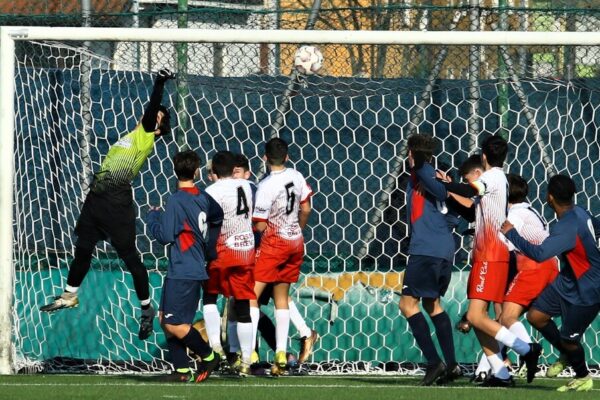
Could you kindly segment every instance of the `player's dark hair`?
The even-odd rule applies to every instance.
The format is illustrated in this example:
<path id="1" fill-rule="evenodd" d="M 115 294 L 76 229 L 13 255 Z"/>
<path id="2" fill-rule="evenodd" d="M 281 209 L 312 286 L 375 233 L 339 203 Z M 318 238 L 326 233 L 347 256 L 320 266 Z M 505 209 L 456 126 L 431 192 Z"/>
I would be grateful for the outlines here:
<path id="1" fill-rule="evenodd" d="M 228 151 L 219 151 L 213 156 L 212 161 L 212 172 L 218 176 L 216 177 L 222 178 L 231 177 L 235 166 L 235 156 L 232 152 Z"/>
<path id="2" fill-rule="evenodd" d="M 485 139 L 482 145 L 482 154 L 486 156 L 487 161 L 490 166 L 495 167 L 502 167 L 506 158 L 508 150 L 508 145 L 506 140 L 499 136 L 491 136 Z"/>
<path id="3" fill-rule="evenodd" d="M 430 161 L 436 148 L 436 141 L 432 136 L 423 134 L 413 134 L 408 138 L 407 143 L 407 148 L 413 153 L 413 158 L 417 159 L 421 159 L 425 161 Z"/>
<path id="4" fill-rule="evenodd" d="M 196 172 L 200 166 L 200 159 L 197 153 L 191 150 L 179 152 L 173 157 L 174 170 L 178 180 L 182 181 L 186 181 L 193 180 Z"/>
<path id="5" fill-rule="evenodd" d="M 273 138 L 268 141 L 265 146 L 265 154 L 267 161 L 270 165 L 278 166 L 283 165 L 288 154 L 288 144 L 283 140 L 279 138 Z"/>
<path id="6" fill-rule="evenodd" d="M 159 136 L 169 135 L 171 131 L 170 118 L 170 114 L 169 109 L 165 106 L 164 105 L 160 105 L 158 109 L 159 112 L 163 112 L 163 117 L 159 126 L 158 125 L 158 129 L 160 129 L 160 134 Z"/>
<path id="7" fill-rule="evenodd" d="M 564 206 L 573 204 L 576 191 L 575 183 L 571 178 L 565 175 L 556 175 L 551 177 L 548 184 L 548 193 L 551 194 L 556 202 L 557 203 Z"/>
<path id="8" fill-rule="evenodd" d="M 520 176 L 516 174 L 508 174 L 507 179 L 509 186 L 509 192 L 508 201 L 513 204 L 525 202 L 527 200 L 528 190 L 528 185 L 526 181 Z"/>
<path id="9" fill-rule="evenodd" d="M 482 155 L 476 154 L 469 156 L 460 166 L 459 169 L 459 174 L 463 177 L 473 171 L 473 170 L 480 169 L 483 171 L 483 166 L 481 156 Z"/>
<path id="10" fill-rule="evenodd" d="M 234 153 L 235 159 L 235 163 L 234 167 L 237 168 L 242 168 L 246 171 L 250 171 L 249 161 L 247 157 L 244 155 L 240 153 L 236 153 L 235 155 Z"/>

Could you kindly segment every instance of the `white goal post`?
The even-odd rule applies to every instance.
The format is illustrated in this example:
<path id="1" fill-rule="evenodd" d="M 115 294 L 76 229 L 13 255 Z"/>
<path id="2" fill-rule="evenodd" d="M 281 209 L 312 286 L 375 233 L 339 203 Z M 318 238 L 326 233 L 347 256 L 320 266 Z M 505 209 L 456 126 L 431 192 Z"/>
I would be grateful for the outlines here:
<path id="1" fill-rule="evenodd" d="M 15 374 L 14 324 L 13 296 L 15 275 L 13 225 L 14 192 L 15 184 L 15 41 L 74 41 L 149 42 L 202 43 L 245 43 L 290 44 L 388 45 L 511 46 L 600 46 L 600 32 L 469 32 L 447 31 L 414 32 L 368 31 L 313 31 L 267 30 L 140 29 L 132 28 L 72 28 L 50 27 L 0 27 L 0 261 L 0 374 Z M 29 229 L 39 229 L 35 225 Z"/>

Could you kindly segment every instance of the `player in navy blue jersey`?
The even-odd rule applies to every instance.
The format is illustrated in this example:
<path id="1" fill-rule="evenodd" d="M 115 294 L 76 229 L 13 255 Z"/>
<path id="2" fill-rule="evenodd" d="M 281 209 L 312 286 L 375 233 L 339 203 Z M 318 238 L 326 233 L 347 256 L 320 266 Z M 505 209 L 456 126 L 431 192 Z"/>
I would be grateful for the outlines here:
<path id="1" fill-rule="evenodd" d="M 596 239 L 600 234 L 600 222 L 581 207 L 574 205 L 575 185 L 571 178 L 564 175 L 556 175 L 549 180 L 548 187 L 547 202 L 557 215 L 558 221 L 550 228 L 550 235 L 541 244 L 535 245 L 522 238 L 508 220 L 503 223 L 501 230 L 517 249 L 538 263 L 558 255 L 561 259 L 563 266 L 558 276 L 541 294 L 533 303 L 528 314 L 528 321 L 553 345 L 563 353 L 577 376 L 566 385 L 560 387 L 557 391 L 592 391 L 593 385 L 585 359 L 585 352 L 580 342 L 585 331 L 595 318 L 600 310 L 600 251 Z M 551 318 L 561 316 L 562 324 L 560 332 Z"/>
<path id="2" fill-rule="evenodd" d="M 205 267 L 208 225 L 219 225 L 223 218 L 223 211 L 210 196 L 201 192 L 194 184 L 194 179 L 198 177 L 199 159 L 198 155 L 192 151 L 176 153 L 173 160 L 175 172 L 178 179 L 178 191 L 169 198 L 165 212 L 154 206 L 146 218 L 152 236 L 160 243 L 169 245 L 169 262 L 160 302 L 159 317 L 167 339 L 167 345 L 175 370 L 168 379 L 183 382 L 206 380 L 219 361 L 211 348 L 191 325 L 199 302 L 202 282 L 209 278 Z M 203 359 L 196 377 L 190 370 L 186 347 Z"/>
<path id="3" fill-rule="evenodd" d="M 455 246 L 451 228 L 446 219 L 447 208 L 444 203 L 448 194 L 443 184 L 436 179 L 436 172 L 431 164 L 435 143 L 433 137 L 417 134 L 408 138 L 408 157 L 411 174 L 407 189 L 407 210 L 410 232 L 409 258 L 404 277 L 402 293 L 399 306 L 402 313 L 406 318 L 414 336 L 427 361 L 426 373 L 420 385 L 428 386 L 440 379 L 450 381 L 460 375 L 460 369 L 456 363 L 451 320 L 441 306 L 440 299 L 445 293 L 450 282 Z M 419 301 L 429 315 L 435 327 L 437 337 L 447 365 L 442 361 L 435 348 L 427 322 L 419 307 Z"/>

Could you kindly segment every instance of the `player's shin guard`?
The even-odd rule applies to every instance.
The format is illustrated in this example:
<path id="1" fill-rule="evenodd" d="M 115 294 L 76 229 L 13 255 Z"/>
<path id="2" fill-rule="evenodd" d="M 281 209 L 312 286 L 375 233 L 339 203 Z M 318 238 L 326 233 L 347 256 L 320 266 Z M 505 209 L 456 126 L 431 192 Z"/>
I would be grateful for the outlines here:
<path id="1" fill-rule="evenodd" d="M 169 350 L 169 354 L 171 358 L 175 371 L 176 370 L 189 367 L 189 359 L 186 353 L 186 347 L 182 341 L 176 337 L 172 336 L 173 337 L 167 337 L 167 346 Z"/>
<path id="2" fill-rule="evenodd" d="M 206 341 L 202 338 L 200 334 L 195 328 L 191 327 L 187 335 L 182 338 L 181 340 L 184 345 L 198 355 L 203 359 L 209 357 L 213 352 L 213 351 Z"/>
<path id="3" fill-rule="evenodd" d="M 520 339 L 514 334 L 507 329 L 506 327 L 502 326 L 495 336 L 495 339 L 506 346 L 512 348 L 516 352 L 521 355 L 527 354 L 530 350 L 529 344 Z"/>
<path id="4" fill-rule="evenodd" d="M 227 326 L 227 338 L 229 346 L 229 353 L 235 353 L 240 351 L 240 343 L 238 335 L 238 325 L 237 321 L 229 321 L 228 319 Z"/>
<path id="5" fill-rule="evenodd" d="M 252 336 L 253 334 L 253 339 L 252 348 L 255 349 L 257 345 L 257 339 L 258 327 L 260 316 L 260 312 L 259 308 L 255 307 L 250 307 L 250 312 L 253 329 Z"/>
<path id="6" fill-rule="evenodd" d="M 220 314 L 216 305 L 217 304 L 205 304 L 203 307 L 203 314 L 205 322 L 205 327 L 209 342 L 213 350 L 220 354 L 224 354 L 223 353 L 220 334 Z"/>
<path id="7" fill-rule="evenodd" d="M 427 361 L 428 365 L 438 364 L 441 360 L 435 348 L 435 346 L 432 340 L 429 326 L 422 313 L 418 312 L 407 319 L 409 325 L 416 341 Z"/>
<path id="8" fill-rule="evenodd" d="M 456 366 L 455 350 L 453 338 L 453 334 L 452 323 L 447 313 L 445 311 L 432 317 L 431 318 L 436 330 L 436 335 L 447 365 L 451 367 Z"/>
<path id="9" fill-rule="evenodd" d="M 276 329 L 276 352 L 287 352 L 287 345 L 289 330 L 290 318 L 290 314 L 289 309 L 275 309 Z"/>
<path id="10" fill-rule="evenodd" d="M 509 327 L 509 331 L 511 332 L 525 343 L 531 343 L 532 341 L 530 336 L 523 324 L 519 321 L 518 321 L 514 323 Z"/>
<path id="11" fill-rule="evenodd" d="M 299 333 L 301 337 L 308 337 L 312 334 L 312 330 L 308 327 L 304 319 L 298 310 L 294 302 L 290 300 L 288 304 L 290 315 L 290 319 L 292 323 Z"/>

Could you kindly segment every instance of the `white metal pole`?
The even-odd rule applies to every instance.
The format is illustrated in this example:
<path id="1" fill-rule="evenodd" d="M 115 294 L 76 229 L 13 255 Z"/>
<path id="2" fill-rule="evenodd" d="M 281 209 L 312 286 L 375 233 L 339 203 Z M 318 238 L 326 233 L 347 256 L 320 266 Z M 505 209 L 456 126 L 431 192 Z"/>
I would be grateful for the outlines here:
<path id="1" fill-rule="evenodd" d="M 0 31 L 0 222 L 0 359 L 0 374 L 13 374 L 13 349 L 12 336 L 13 326 L 12 322 L 14 279 L 13 250 L 13 187 L 14 165 L 14 89 L 15 69 L 14 40 L 8 35 L 8 28 L 1 26 Z"/>
<path id="2" fill-rule="evenodd" d="M 383 31 L 304 31 L 300 34 L 294 30 L 253 30 L 245 29 L 218 30 L 200 29 L 102 28 L 52 27 L 6 27 L 14 40 L 76 40 L 163 42 L 245 43 L 348 44 L 397 44 L 418 45 L 422 44 L 445 45 L 504 45 L 508 46 L 531 45 L 562 45 L 593 46 L 600 45 L 600 32 L 553 32 L 481 31 L 475 35 L 468 31 L 413 31 L 409 32 Z"/>

